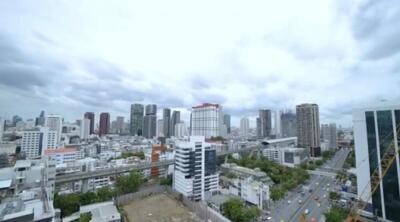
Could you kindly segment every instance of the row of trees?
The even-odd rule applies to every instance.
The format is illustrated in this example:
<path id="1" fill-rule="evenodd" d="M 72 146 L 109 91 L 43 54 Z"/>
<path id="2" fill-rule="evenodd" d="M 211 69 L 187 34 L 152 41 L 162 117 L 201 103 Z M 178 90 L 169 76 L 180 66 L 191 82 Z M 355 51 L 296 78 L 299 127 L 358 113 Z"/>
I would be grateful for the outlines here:
<path id="1" fill-rule="evenodd" d="M 95 192 L 89 192 L 77 194 L 76 193 L 64 195 L 59 195 L 57 192 L 54 197 L 54 207 L 61 209 L 61 216 L 64 217 L 70 215 L 75 212 L 79 211 L 79 206 L 89 204 L 111 200 L 113 196 L 123 194 L 135 192 L 139 189 L 144 180 L 142 174 L 138 172 L 134 171 L 129 173 L 129 175 L 121 176 L 118 177 L 116 183 L 115 188 L 116 189 L 112 190 L 108 187 L 103 187 L 99 189 Z"/>
<path id="2" fill-rule="evenodd" d="M 248 222 L 253 221 L 261 215 L 261 211 L 256 207 L 246 207 L 239 199 L 233 198 L 226 202 L 221 206 L 221 210 L 224 215 L 229 219 L 234 222 Z"/>
<path id="3" fill-rule="evenodd" d="M 324 151 L 322 154 L 322 159 L 317 160 L 313 161 L 315 160 L 306 161 L 300 164 L 300 166 L 302 169 L 309 170 L 314 170 L 318 167 L 322 165 L 328 160 L 332 158 L 335 154 L 335 152 L 333 151 Z"/>
<path id="4" fill-rule="evenodd" d="M 304 183 L 309 177 L 308 173 L 303 169 L 295 167 L 296 168 L 292 168 L 280 165 L 277 163 L 270 161 L 264 157 L 252 157 L 248 155 L 244 155 L 241 159 L 237 160 L 231 157 L 228 158 L 228 162 L 232 162 L 244 167 L 251 168 L 258 168 L 267 174 L 271 178 L 275 185 L 271 189 L 271 199 L 276 200 L 283 198 L 285 193 L 289 190 L 294 189 L 298 185 Z"/>
<path id="5" fill-rule="evenodd" d="M 326 218 L 326 222 L 341 222 L 345 221 L 346 218 L 349 212 L 347 209 L 345 209 L 337 207 L 332 207 L 329 212 L 327 212 L 324 214 Z"/>

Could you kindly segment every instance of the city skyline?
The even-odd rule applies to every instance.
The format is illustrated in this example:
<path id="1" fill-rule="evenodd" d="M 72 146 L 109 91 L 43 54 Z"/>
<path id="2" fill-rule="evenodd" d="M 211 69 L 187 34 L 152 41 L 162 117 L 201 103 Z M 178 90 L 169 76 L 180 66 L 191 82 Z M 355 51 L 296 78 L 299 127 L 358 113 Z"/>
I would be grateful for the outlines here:
<path id="1" fill-rule="evenodd" d="M 399 99 L 400 93 L 397 89 L 400 79 L 397 65 L 400 42 L 392 37 L 399 33 L 395 23 L 399 18 L 399 6 L 391 1 L 358 1 L 351 4 L 344 1 L 308 1 L 300 3 L 290 2 L 291 7 L 287 7 L 288 2 L 273 3 L 260 1 L 252 4 L 227 2 L 213 3 L 204 2 L 195 6 L 176 2 L 162 3 L 156 9 L 144 2 L 123 2 L 113 4 L 66 2 L 59 5 L 27 2 L 22 4 L 4 0 L 0 5 L 2 17 L 0 33 L 0 47 L 4 53 L 0 54 L 0 102 L 11 105 L 0 107 L 0 116 L 8 118 L 15 113 L 25 117 L 34 117 L 42 110 L 63 115 L 69 121 L 76 119 L 88 110 L 98 113 L 105 111 L 114 116 L 128 116 L 129 105 L 133 103 L 157 104 L 161 111 L 164 107 L 182 109 L 182 119 L 188 120 L 188 107 L 205 102 L 220 103 L 232 117 L 232 125 L 238 126 L 240 117 L 256 117 L 258 109 L 294 109 L 295 105 L 303 103 L 316 103 L 320 106 L 321 122 L 334 122 L 346 126 L 351 126 L 351 108 L 359 103 Z M 395 13 L 383 13 L 390 7 Z M 208 14 L 207 18 L 199 20 L 204 14 Z M 18 105 L 13 105 L 13 101 L 19 101 Z M 379 22 L 371 22 L 379 18 Z"/>

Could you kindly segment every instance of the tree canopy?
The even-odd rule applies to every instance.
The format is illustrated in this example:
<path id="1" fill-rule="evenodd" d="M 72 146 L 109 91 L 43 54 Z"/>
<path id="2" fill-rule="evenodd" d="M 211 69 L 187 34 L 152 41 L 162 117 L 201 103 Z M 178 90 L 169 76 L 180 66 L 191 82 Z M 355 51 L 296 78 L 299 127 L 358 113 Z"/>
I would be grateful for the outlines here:
<path id="1" fill-rule="evenodd" d="M 226 202 L 221 206 L 221 210 L 224 215 L 229 219 L 234 222 L 248 222 L 252 221 L 258 217 L 260 216 L 261 212 L 257 207 L 247 207 L 238 199 L 234 198 Z"/>

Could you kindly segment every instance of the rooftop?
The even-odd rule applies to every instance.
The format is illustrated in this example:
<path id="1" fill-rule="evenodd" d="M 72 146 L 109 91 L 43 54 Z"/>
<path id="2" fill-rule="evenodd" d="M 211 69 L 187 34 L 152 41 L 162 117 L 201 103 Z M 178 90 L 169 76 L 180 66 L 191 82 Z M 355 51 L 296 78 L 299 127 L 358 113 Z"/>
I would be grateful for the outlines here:
<path id="1" fill-rule="evenodd" d="M 19 160 L 17 161 L 16 162 L 14 168 L 27 168 L 31 166 L 31 161 L 29 160 Z"/>
<path id="2" fill-rule="evenodd" d="M 77 148 L 75 147 L 67 148 L 51 149 L 46 149 L 45 151 L 45 155 L 58 154 L 66 153 L 77 152 Z"/>
<path id="3" fill-rule="evenodd" d="M 219 104 L 205 103 L 203 103 L 203 104 L 191 107 L 194 109 L 199 108 L 212 107 L 219 108 L 220 106 Z"/>

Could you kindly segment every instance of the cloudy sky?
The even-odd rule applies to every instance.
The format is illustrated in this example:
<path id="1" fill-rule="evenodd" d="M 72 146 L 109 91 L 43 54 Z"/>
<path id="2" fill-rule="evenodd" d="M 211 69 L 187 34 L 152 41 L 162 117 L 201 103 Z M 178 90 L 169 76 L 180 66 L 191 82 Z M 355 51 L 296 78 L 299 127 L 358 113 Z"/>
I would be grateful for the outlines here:
<path id="1" fill-rule="evenodd" d="M 294 109 L 296 104 L 310 102 L 319 104 L 322 122 L 336 122 L 347 126 L 351 125 L 351 107 L 361 103 L 383 100 L 400 100 L 400 4 L 395 0 L 370 1 L 360 0 L 315 0 L 205 1 L 151 1 L 101 1 L 97 0 L 35 1 L 2 0 L 0 4 L 0 116 L 8 118 L 15 114 L 28 118 L 36 117 L 42 109 L 50 113 L 61 113 L 69 122 L 81 117 L 85 111 L 110 111 L 113 120 L 117 115 L 128 116 L 130 103 L 155 103 L 162 107 L 176 108 L 185 111 L 185 118 L 191 106 L 204 102 L 221 103 L 227 113 L 232 113 L 234 126 L 242 116 L 254 117 L 259 108 L 282 109 Z"/>

